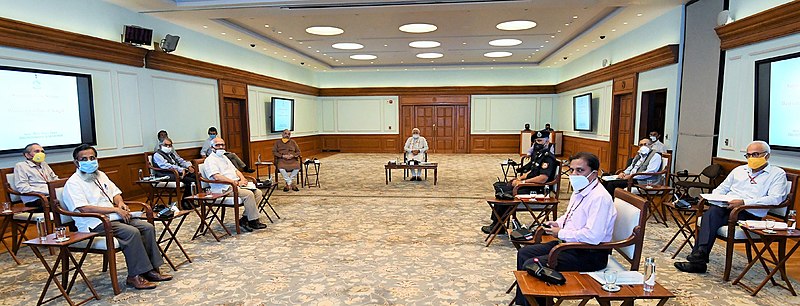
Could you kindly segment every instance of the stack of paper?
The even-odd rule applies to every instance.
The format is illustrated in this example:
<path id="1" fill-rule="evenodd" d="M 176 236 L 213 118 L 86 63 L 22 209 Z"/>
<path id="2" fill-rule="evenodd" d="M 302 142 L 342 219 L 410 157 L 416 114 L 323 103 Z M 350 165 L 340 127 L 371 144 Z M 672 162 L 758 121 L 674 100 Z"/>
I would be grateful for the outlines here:
<path id="1" fill-rule="evenodd" d="M 751 229 L 766 229 L 766 221 L 762 220 L 748 220 L 746 221 L 740 221 L 740 224 L 742 224 L 747 227 Z M 781 222 L 775 222 L 774 230 L 784 230 L 788 227 L 787 223 Z"/>
<path id="2" fill-rule="evenodd" d="M 636 271 L 618 271 L 616 285 L 639 285 L 643 284 L 643 274 Z M 604 274 L 603 270 L 598 272 L 590 272 L 586 273 L 599 283 L 605 285 Z"/>

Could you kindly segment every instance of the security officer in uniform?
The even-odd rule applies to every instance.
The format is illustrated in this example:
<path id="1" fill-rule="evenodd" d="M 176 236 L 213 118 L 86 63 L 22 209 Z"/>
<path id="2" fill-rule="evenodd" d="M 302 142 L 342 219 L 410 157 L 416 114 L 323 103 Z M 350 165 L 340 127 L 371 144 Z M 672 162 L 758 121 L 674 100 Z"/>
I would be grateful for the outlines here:
<path id="1" fill-rule="evenodd" d="M 552 180 L 556 177 L 559 166 L 554 154 L 550 151 L 549 132 L 543 130 L 535 133 L 534 153 L 529 163 L 522 167 L 520 172 L 515 179 L 513 179 L 503 188 L 505 192 L 511 193 L 514 187 L 522 183 L 538 183 L 543 184 Z M 491 214 L 492 224 L 481 228 L 482 231 L 487 234 L 491 233 L 495 226 L 504 226 L 499 224 L 496 216 Z M 535 187 L 522 187 L 518 189 L 518 194 L 526 194 L 532 191 L 543 192 L 543 186 Z M 499 216 L 503 216 L 512 207 L 500 206 L 495 208 Z"/>

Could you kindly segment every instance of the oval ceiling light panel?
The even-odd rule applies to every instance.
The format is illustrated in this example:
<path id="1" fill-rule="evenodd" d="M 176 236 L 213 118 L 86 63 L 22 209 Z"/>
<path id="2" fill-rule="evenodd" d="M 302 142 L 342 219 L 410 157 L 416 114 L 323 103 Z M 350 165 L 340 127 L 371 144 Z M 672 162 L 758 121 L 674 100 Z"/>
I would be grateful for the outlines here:
<path id="1" fill-rule="evenodd" d="M 364 46 L 360 44 L 356 43 L 337 43 L 332 45 L 333 48 L 343 50 L 355 50 L 362 49 Z"/>
<path id="2" fill-rule="evenodd" d="M 527 20 L 517 20 L 515 21 L 508 21 L 497 24 L 496 27 L 501 30 L 513 31 L 530 29 L 536 27 L 537 23 L 533 21 Z"/>
<path id="3" fill-rule="evenodd" d="M 356 60 L 373 60 L 377 58 L 377 56 L 369 54 L 354 54 L 356 55 L 351 55 L 350 58 Z"/>
<path id="4" fill-rule="evenodd" d="M 417 23 L 413 24 L 406 24 L 399 27 L 399 30 L 408 33 L 425 33 L 432 32 L 436 30 L 437 30 L 437 26 L 436 26 L 432 24 Z"/>
<path id="5" fill-rule="evenodd" d="M 522 41 L 518 39 L 497 39 L 489 42 L 489 45 L 493 46 L 504 47 L 516 46 L 522 44 Z"/>
<path id="6" fill-rule="evenodd" d="M 485 57 L 493 58 L 497 58 L 508 57 L 512 55 L 512 53 L 510 52 L 503 51 L 499 51 L 497 52 L 489 52 L 484 54 Z"/>
<path id="7" fill-rule="evenodd" d="M 410 43 L 409 42 L 409 46 L 415 48 L 433 48 L 441 46 L 441 43 L 436 41 L 414 41 Z"/>
<path id="8" fill-rule="evenodd" d="M 344 30 L 336 27 L 326 26 L 313 26 L 311 27 L 310 27 L 305 30 L 307 33 L 315 35 L 328 36 L 338 35 L 344 33 Z"/>
<path id="9" fill-rule="evenodd" d="M 443 54 L 439 53 L 420 53 L 416 55 L 416 57 L 424 59 L 434 59 L 443 57 Z"/>

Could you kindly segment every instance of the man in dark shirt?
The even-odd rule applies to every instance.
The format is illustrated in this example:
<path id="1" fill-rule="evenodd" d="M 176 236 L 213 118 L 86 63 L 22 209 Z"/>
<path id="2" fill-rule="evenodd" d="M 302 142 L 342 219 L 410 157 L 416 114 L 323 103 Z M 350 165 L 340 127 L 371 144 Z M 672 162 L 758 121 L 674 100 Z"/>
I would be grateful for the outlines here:
<path id="1" fill-rule="evenodd" d="M 511 193 L 514 187 L 522 183 L 536 183 L 543 184 L 552 180 L 556 177 L 559 166 L 556 159 L 549 149 L 549 132 L 545 131 L 539 131 L 533 135 L 535 136 L 534 151 L 530 163 L 526 165 L 527 169 L 502 187 L 506 193 Z M 495 226 L 503 226 L 499 221 L 494 214 L 491 214 L 492 224 L 481 228 L 482 231 L 487 234 L 491 233 Z M 541 185 L 536 187 L 520 187 L 517 193 L 522 194 L 530 193 L 531 191 L 542 192 L 544 188 Z M 512 207 L 500 206 L 496 208 L 497 212 L 501 217 Z"/>

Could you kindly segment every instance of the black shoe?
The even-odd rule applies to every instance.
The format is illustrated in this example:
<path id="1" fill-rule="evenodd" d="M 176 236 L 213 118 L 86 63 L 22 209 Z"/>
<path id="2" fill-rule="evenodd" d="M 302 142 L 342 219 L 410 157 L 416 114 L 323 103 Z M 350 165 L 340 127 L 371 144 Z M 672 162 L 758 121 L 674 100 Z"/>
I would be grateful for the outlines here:
<path id="1" fill-rule="evenodd" d="M 181 209 L 184 210 L 192 210 L 194 208 L 191 202 L 189 201 L 182 201 L 181 204 Z"/>
<path id="2" fill-rule="evenodd" d="M 486 225 L 488 226 L 483 226 L 481 227 L 481 231 L 485 234 L 490 234 L 496 229 L 496 225 Z M 507 234 L 506 231 L 501 229 L 498 233 L 498 235 L 505 235 Z"/>
<path id="3" fill-rule="evenodd" d="M 253 173 L 257 171 L 249 167 L 246 167 L 242 169 L 242 171 L 248 173 Z"/>
<path id="4" fill-rule="evenodd" d="M 254 229 L 263 229 L 267 227 L 266 224 L 261 223 L 259 220 L 253 220 L 248 222 L 250 227 Z"/>
<path id="5" fill-rule="evenodd" d="M 296 192 L 300 190 L 299 189 L 296 185 L 293 185 L 292 188 L 292 190 Z"/>
<path id="6" fill-rule="evenodd" d="M 284 187 L 283 190 L 284 192 L 288 192 L 290 190 L 288 185 Z"/>
<path id="7" fill-rule="evenodd" d="M 247 232 L 252 232 L 253 230 L 249 225 L 249 221 L 247 221 L 245 217 L 244 217 L 239 220 L 239 224 L 240 228 Z"/>
<path id="8" fill-rule="evenodd" d="M 677 269 L 683 272 L 692 273 L 706 273 L 707 269 L 707 264 L 703 262 L 675 262 L 674 265 Z"/>
<path id="9" fill-rule="evenodd" d="M 698 263 L 708 263 L 709 261 L 709 256 L 703 252 L 697 251 L 693 251 L 693 252 L 686 257 L 686 258 L 689 262 Z"/>

